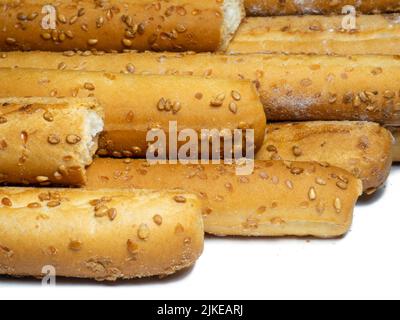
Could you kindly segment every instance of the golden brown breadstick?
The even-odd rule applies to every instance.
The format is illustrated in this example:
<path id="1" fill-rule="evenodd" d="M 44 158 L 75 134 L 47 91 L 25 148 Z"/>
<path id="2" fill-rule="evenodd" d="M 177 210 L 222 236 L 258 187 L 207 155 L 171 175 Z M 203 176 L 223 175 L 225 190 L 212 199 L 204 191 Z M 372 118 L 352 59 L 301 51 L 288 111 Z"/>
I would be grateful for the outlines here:
<path id="1" fill-rule="evenodd" d="M 255 144 L 257 148 L 261 147 L 264 137 L 266 122 L 265 115 L 256 90 L 250 81 L 238 80 L 208 79 L 193 77 L 153 76 L 135 76 L 104 72 L 83 72 L 50 70 L 6 69 L 0 69 L 0 78 L 7 79 L 0 87 L 0 97 L 17 96 L 73 96 L 84 97 L 95 96 L 105 109 L 105 132 L 101 135 L 99 143 L 101 155 L 111 155 L 117 157 L 145 157 L 148 146 L 146 139 L 148 131 L 152 129 L 160 129 L 168 133 L 171 121 L 177 121 L 178 130 L 189 128 L 199 133 L 202 129 L 235 130 L 255 129 Z"/>
<path id="2" fill-rule="evenodd" d="M 396 162 L 400 162 L 400 127 L 389 127 L 388 129 L 391 131 L 394 137 L 395 141 L 395 143 L 393 147 L 393 161 Z"/>
<path id="3" fill-rule="evenodd" d="M 103 111 L 95 99 L 78 99 L 70 98 L 66 99 L 46 98 L 6 98 L 0 100 L 0 184 L 32 184 L 45 185 L 54 184 L 68 186 L 80 186 L 86 184 L 85 167 L 92 163 L 92 156 L 96 153 L 98 146 L 98 137 L 103 128 Z"/>
<path id="4" fill-rule="evenodd" d="M 293 123 L 278 123 L 268 125 L 264 145 L 255 157 L 259 160 L 274 160 L 309 161 L 325 162 L 344 169 L 350 172 L 363 181 L 364 191 L 368 193 L 373 193 L 384 184 L 390 172 L 392 161 L 392 152 L 393 138 L 388 130 L 374 123 L 341 121 L 343 122 L 315 122 Z"/>
<path id="5" fill-rule="evenodd" d="M 399 0 L 329 0 L 305 0 L 301 1 L 295 0 L 245 0 L 245 5 L 248 16 L 260 16 L 283 15 L 316 14 L 341 14 L 344 7 L 350 5 L 354 7 L 360 13 L 370 14 L 373 13 L 400 12 L 400 5 Z"/>
<path id="6" fill-rule="evenodd" d="M 395 125 L 400 123 L 400 76 L 400 58 L 387 56 L 360 56 L 348 57 L 261 55 L 253 54 L 236 56 L 205 54 L 162 54 L 148 53 L 140 54 L 130 53 L 118 55 L 91 56 L 81 55 L 66 56 L 59 53 L 23 53 L 14 52 L 5 54 L 3 59 L 0 59 L 0 67 L 38 68 L 49 69 L 118 72 L 139 74 L 184 75 L 204 76 L 211 78 L 247 79 L 256 82 L 268 119 L 272 121 L 337 120 L 365 120 Z"/>
<path id="7" fill-rule="evenodd" d="M 281 17 L 247 18 L 241 26 L 228 48 L 228 53 L 273 53 L 300 54 L 363 55 L 367 54 L 388 55 L 400 55 L 400 34 L 399 13 L 390 15 L 364 15 L 356 17 L 356 29 L 347 31 L 342 27 L 343 16 L 291 16 Z"/>
<path id="8" fill-rule="evenodd" d="M 100 1 L 82 0 L 78 1 L 72 0 L 55 1 L 39 0 L 26 0 L 22 1 L 8 0 L 0 0 L 0 50 L 19 50 L 28 51 L 32 50 L 55 51 L 82 50 L 115 51 L 131 50 L 184 51 L 188 50 L 201 52 L 221 50 L 225 48 L 235 32 L 245 14 L 243 3 L 238 0 L 207 0 L 197 1 L 175 0 L 128 0 L 123 1 L 114 0 Z"/>
<path id="9" fill-rule="evenodd" d="M 252 236 L 312 236 L 324 238 L 340 236 L 346 233 L 351 225 L 353 209 L 358 197 L 362 192 L 362 183 L 345 170 L 314 163 L 300 163 L 261 161 L 256 161 L 254 173 L 249 176 L 236 176 L 235 166 L 225 165 L 158 165 L 150 166 L 146 161 L 136 160 L 97 159 L 88 171 L 88 188 L 121 188 L 125 187 L 167 189 L 179 188 L 198 194 L 203 201 L 203 213 L 206 232 L 220 236 L 229 235 Z"/>
<path id="10" fill-rule="evenodd" d="M 172 192 L 135 191 L 129 190 L 103 190 L 89 191 L 65 189 L 0 188 L 0 275 L 42 277 L 42 267 L 51 266 L 55 268 L 56 276 L 83 278 L 92 278 L 98 281 L 137 278 L 159 275 L 170 275 L 193 264 L 202 253 L 204 232 L 199 200 L 196 196 L 176 191 Z"/>

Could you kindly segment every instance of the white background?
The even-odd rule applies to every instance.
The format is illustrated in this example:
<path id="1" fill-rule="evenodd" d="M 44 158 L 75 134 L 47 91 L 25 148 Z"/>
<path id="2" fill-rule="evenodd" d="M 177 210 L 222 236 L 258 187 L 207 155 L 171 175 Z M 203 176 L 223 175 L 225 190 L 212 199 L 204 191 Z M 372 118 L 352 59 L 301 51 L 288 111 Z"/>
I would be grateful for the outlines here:
<path id="1" fill-rule="evenodd" d="M 116 284 L 99 284 L 88 281 L 77 281 L 59 280 L 56 289 L 43 288 L 38 280 L 29 280 L 0 278 L 0 299 L 12 298 L 81 299 L 315 299 L 380 298 L 385 299 L 400 298 L 400 167 L 396 166 L 393 170 L 385 189 L 369 199 L 365 198 L 361 199 L 355 211 L 355 220 L 351 231 L 344 239 L 328 240 L 300 239 L 221 239 L 208 237 L 203 255 L 194 268 L 171 278 L 120 282 Z"/>

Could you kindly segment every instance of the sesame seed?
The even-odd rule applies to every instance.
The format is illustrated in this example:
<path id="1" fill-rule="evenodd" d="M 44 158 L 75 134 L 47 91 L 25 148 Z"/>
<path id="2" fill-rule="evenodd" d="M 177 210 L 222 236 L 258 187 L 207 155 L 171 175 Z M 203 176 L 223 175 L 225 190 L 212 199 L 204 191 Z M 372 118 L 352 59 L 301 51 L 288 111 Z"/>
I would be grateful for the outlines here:
<path id="1" fill-rule="evenodd" d="M 116 219 L 117 215 L 117 210 L 114 208 L 112 208 L 107 211 L 108 218 L 109 216 L 110 221 L 114 221 Z"/>
<path id="2" fill-rule="evenodd" d="M 311 187 L 309 191 L 309 199 L 312 201 L 316 200 L 317 196 L 316 191 L 314 187 Z"/>
<path id="3" fill-rule="evenodd" d="M 269 178 L 269 175 L 266 173 L 265 172 L 261 172 L 259 175 L 261 179 L 266 180 L 270 179 Z"/>
<path id="4" fill-rule="evenodd" d="M 229 105 L 229 109 L 233 114 L 237 114 L 238 110 L 238 107 L 236 103 L 235 102 L 231 102 Z"/>
<path id="5" fill-rule="evenodd" d="M 338 181 L 336 184 L 338 188 L 343 189 L 341 190 L 346 190 L 348 188 L 348 184 L 346 182 L 342 181 Z"/>
<path id="6" fill-rule="evenodd" d="M 35 203 L 31 203 L 26 206 L 30 209 L 36 209 L 41 207 L 41 204 L 36 202 Z"/>
<path id="7" fill-rule="evenodd" d="M 128 241 L 127 239 L 127 247 L 128 251 L 132 254 L 136 254 L 138 251 L 139 247 L 133 240 L 129 239 Z"/>
<path id="8" fill-rule="evenodd" d="M 272 145 L 268 145 L 266 149 L 268 152 L 276 152 L 274 153 L 278 152 L 277 148 L 276 147 Z"/>
<path id="9" fill-rule="evenodd" d="M 180 33 L 183 33 L 187 31 L 187 29 L 184 25 L 180 24 L 179 23 L 176 27 L 176 31 Z"/>
<path id="10" fill-rule="evenodd" d="M 35 12 L 34 12 L 30 14 L 29 14 L 27 18 L 30 22 L 31 21 L 35 20 L 38 16 L 39 14 Z"/>
<path id="11" fill-rule="evenodd" d="M 133 64 L 129 63 L 126 67 L 126 70 L 130 73 L 132 74 L 135 73 L 136 68 L 135 67 Z"/>
<path id="12" fill-rule="evenodd" d="M 291 169 L 291 173 L 294 175 L 299 175 L 303 173 L 304 171 L 304 169 L 295 167 Z"/>
<path id="13" fill-rule="evenodd" d="M 100 205 L 95 208 L 95 217 L 100 218 L 101 218 L 107 215 L 109 209 L 108 207 L 103 205 Z"/>
<path id="14" fill-rule="evenodd" d="M 64 62 L 63 62 L 59 63 L 59 64 L 57 68 L 59 70 L 64 70 L 68 67 L 67 66 Z"/>
<path id="15" fill-rule="evenodd" d="M 187 199 L 183 196 L 176 196 L 173 198 L 175 202 L 180 203 L 186 203 L 187 201 Z"/>
<path id="16" fill-rule="evenodd" d="M 101 200 L 97 199 L 93 199 L 95 200 L 92 200 L 88 203 L 92 206 L 97 206 L 100 202 L 101 204 Z"/>
<path id="17" fill-rule="evenodd" d="M 11 45 L 15 45 L 17 41 L 15 38 L 12 38 L 8 37 L 7 39 L 6 37 L 6 41 L 5 39 L 6 44 Z"/>
<path id="18" fill-rule="evenodd" d="M 233 185 L 230 183 L 226 183 L 225 186 L 226 189 L 230 191 L 234 190 L 233 189 Z"/>
<path id="19" fill-rule="evenodd" d="M 66 141 L 67 143 L 72 145 L 75 144 L 79 143 L 81 140 L 81 138 L 77 135 L 71 134 L 66 137 Z"/>
<path id="20" fill-rule="evenodd" d="M 342 203 L 340 199 L 341 198 L 336 198 L 334 202 L 334 208 L 335 208 L 337 213 L 341 213 L 342 209 Z"/>
<path id="21" fill-rule="evenodd" d="M 164 111 L 166 106 L 166 100 L 163 98 L 161 98 L 158 103 L 157 105 L 157 109 L 160 111 Z"/>
<path id="22" fill-rule="evenodd" d="M 226 96 L 225 95 L 224 93 L 221 93 L 217 95 L 210 103 L 211 106 L 214 107 L 220 107 L 222 106 Z"/>
<path id="23" fill-rule="evenodd" d="M 174 114 L 176 114 L 181 110 L 182 106 L 180 102 L 174 102 L 172 108 L 173 115 Z"/>
<path id="24" fill-rule="evenodd" d="M 317 184 L 323 186 L 327 184 L 327 183 L 323 178 L 317 177 L 315 181 L 316 181 Z"/>
<path id="25" fill-rule="evenodd" d="M 50 209 L 51 208 L 57 207 L 61 205 L 61 202 L 59 201 L 51 201 L 47 203 L 47 205 Z"/>
<path id="26" fill-rule="evenodd" d="M 95 86 L 91 83 L 85 83 L 84 86 L 85 89 L 90 91 L 94 91 L 95 90 Z"/>
<path id="27" fill-rule="evenodd" d="M 125 47 L 131 47 L 133 44 L 131 40 L 125 38 L 122 42 Z"/>
<path id="28" fill-rule="evenodd" d="M 42 39 L 46 40 L 50 40 L 52 37 L 50 33 L 46 32 L 45 32 L 41 34 Z"/>
<path id="29" fill-rule="evenodd" d="M 262 206 L 258 208 L 257 211 L 258 214 L 262 214 L 266 212 L 267 209 L 266 206 Z"/>
<path id="30" fill-rule="evenodd" d="M 58 251 L 55 247 L 51 246 L 50 246 L 47 251 L 50 256 L 54 256 L 57 255 Z"/>
<path id="31" fill-rule="evenodd" d="M 54 173 L 54 175 L 55 179 L 60 180 L 62 180 L 62 176 L 63 177 L 61 173 L 57 171 Z"/>
<path id="32" fill-rule="evenodd" d="M 69 245 L 69 249 L 73 251 L 79 251 L 81 250 L 83 245 L 81 241 L 75 240 L 71 240 L 73 241 L 70 241 Z"/>
<path id="33" fill-rule="evenodd" d="M 8 197 L 4 197 L 1 202 L 3 206 L 10 207 L 12 207 L 12 202 Z"/>
<path id="34" fill-rule="evenodd" d="M 231 94 L 232 98 L 236 101 L 240 101 L 242 98 L 241 94 L 237 91 L 232 91 Z"/>
<path id="35" fill-rule="evenodd" d="M 293 182 L 289 180 L 286 181 L 286 186 L 291 190 L 295 189 L 294 188 Z"/>
<path id="36" fill-rule="evenodd" d="M 138 235 L 139 239 L 143 240 L 147 240 L 148 239 L 150 235 L 150 231 L 149 227 L 145 224 L 141 224 L 139 227 L 138 231 Z"/>
<path id="37" fill-rule="evenodd" d="M 302 151 L 298 146 L 294 146 L 292 149 L 292 151 L 295 157 L 300 157 L 302 155 Z"/>
<path id="38" fill-rule="evenodd" d="M 43 202 L 44 201 L 49 201 L 50 199 L 50 194 L 48 193 L 42 193 L 38 195 L 39 200 Z"/>
<path id="39" fill-rule="evenodd" d="M 81 16 L 85 15 L 85 13 L 86 13 L 84 8 L 80 8 L 78 11 L 78 17 L 83 17 Z"/>
<path id="40" fill-rule="evenodd" d="M 37 182 L 41 183 L 49 181 L 49 178 L 45 176 L 37 176 L 36 179 Z"/>
<path id="41" fill-rule="evenodd" d="M 65 24 L 67 23 L 67 20 L 65 16 L 61 14 L 59 14 L 57 18 L 58 18 L 58 20 L 60 23 Z"/>
<path id="42" fill-rule="evenodd" d="M 65 32 L 65 34 L 69 39 L 73 39 L 74 37 L 74 35 L 72 31 L 68 30 Z"/>
<path id="43" fill-rule="evenodd" d="M 155 215 L 153 218 L 154 223 L 159 226 L 162 225 L 163 220 L 161 216 L 159 215 Z"/>
<path id="44" fill-rule="evenodd" d="M 88 45 L 93 46 L 97 44 L 98 44 L 99 40 L 98 42 L 98 39 L 89 39 L 88 41 Z"/>
<path id="45" fill-rule="evenodd" d="M 61 141 L 60 137 L 57 135 L 53 134 L 48 137 L 48 142 L 53 145 L 56 145 L 60 143 Z"/>

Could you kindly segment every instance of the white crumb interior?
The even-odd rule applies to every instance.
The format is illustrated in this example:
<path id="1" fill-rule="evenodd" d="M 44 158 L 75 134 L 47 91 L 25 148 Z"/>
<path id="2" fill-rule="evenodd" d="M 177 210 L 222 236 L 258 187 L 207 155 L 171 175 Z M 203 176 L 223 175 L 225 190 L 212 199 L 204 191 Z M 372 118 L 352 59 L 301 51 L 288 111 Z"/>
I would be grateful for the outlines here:
<path id="1" fill-rule="evenodd" d="M 100 115 L 96 112 L 92 110 L 86 110 L 85 120 L 84 127 L 84 144 L 86 147 L 86 151 L 84 155 L 82 155 L 85 165 L 91 164 L 93 155 L 95 154 L 97 147 L 98 135 L 102 132 L 104 128 L 104 124 L 103 120 Z"/>
<path id="2" fill-rule="evenodd" d="M 241 0 L 224 0 L 223 6 L 224 16 L 223 36 L 221 45 L 221 49 L 224 50 L 226 49 L 230 41 L 237 30 L 241 22 L 244 15 L 244 11 L 243 4 Z"/>

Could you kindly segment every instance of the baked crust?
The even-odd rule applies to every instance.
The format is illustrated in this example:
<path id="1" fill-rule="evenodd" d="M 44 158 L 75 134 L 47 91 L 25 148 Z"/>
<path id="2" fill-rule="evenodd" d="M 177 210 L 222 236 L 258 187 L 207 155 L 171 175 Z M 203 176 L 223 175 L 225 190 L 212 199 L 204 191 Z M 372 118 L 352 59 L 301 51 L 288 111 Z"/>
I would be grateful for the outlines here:
<path id="1" fill-rule="evenodd" d="M 250 81 L 223 79 L 208 79 L 192 77 L 129 75 L 105 72 L 85 72 L 31 69 L 0 69 L 0 77 L 7 80 L 0 87 L 0 97 L 19 96 L 35 96 L 44 97 L 53 94 L 59 97 L 96 97 L 105 109 L 105 132 L 100 136 L 99 147 L 99 154 L 104 156 L 123 157 L 145 157 L 148 146 L 146 139 L 148 132 L 152 129 L 162 130 L 168 134 L 171 121 L 176 121 L 179 131 L 189 128 L 199 133 L 204 129 L 255 130 L 255 145 L 257 150 L 263 143 L 266 124 L 265 114 L 256 89 Z M 167 102 L 174 107 L 167 110 L 161 102 Z M 220 103 L 216 106 L 212 104 L 218 97 L 222 97 Z M 234 113 L 231 107 L 232 103 L 235 107 Z"/>
<path id="2" fill-rule="evenodd" d="M 316 14 L 341 14 L 344 6 L 350 5 L 355 7 L 358 13 L 373 14 L 381 13 L 396 12 L 400 12 L 400 4 L 398 0 L 337 0 L 333 1 L 321 0 L 306 0 L 302 1 L 292 0 L 245 0 L 245 5 L 248 16 L 260 16 L 283 15 Z"/>
<path id="3" fill-rule="evenodd" d="M 350 31 L 344 30 L 342 26 L 343 16 L 294 16 L 276 17 L 248 18 L 242 23 L 228 49 L 227 53 L 276 53 L 295 54 L 364 55 L 370 54 L 383 55 L 400 55 L 400 34 L 399 13 L 390 15 L 361 15 L 356 17 L 356 30 Z"/>
<path id="4" fill-rule="evenodd" d="M 342 121 L 338 122 L 320 122 L 289 123 L 278 123 L 268 125 L 263 146 L 255 157 L 260 160 L 271 160 L 310 161 L 325 162 L 344 169 L 350 172 L 363 181 L 363 188 L 366 193 L 373 193 L 385 183 L 391 169 L 392 159 L 393 138 L 389 131 L 375 123 Z"/>
<path id="5" fill-rule="evenodd" d="M 199 201 L 196 196 L 177 191 L 163 192 L 123 190 L 104 190 L 86 191 L 74 189 L 50 189 L 0 188 L 0 275 L 41 277 L 43 266 L 54 266 L 57 276 L 113 281 L 120 279 L 138 278 L 159 275 L 169 275 L 192 265 L 202 253 L 204 233 Z"/>
<path id="6" fill-rule="evenodd" d="M 95 99 L 91 98 L 81 99 L 67 98 L 63 99 L 49 98 L 6 98 L 0 100 L 0 184 L 36 185 L 45 186 L 52 184 L 67 186 L 82 186 L 86 183 L 85 170 L 86 166 L 90 165 L 98 147 L 98 137 L 103 128 L 104 113 L 101 107 Z"/>
<path id="7" fill-rule="evenodd" d="M 223 165 L 150 165 L 143 160 L 96 159 L 88 171 L 88 181 L 87 188 L 128 188 L 183 189 L 197 194 L 203 202 L 203 214 L 206 232 L 220 236 L 313 236 L 323 238 L 337 237 L 346 233 L 350 228 L 354 206 L 362 190 L 362 183 L 345 170 L 316 163 L 269 161 L 256 161 L 253 174 L 246 176 L 236 176 L 235 166 Z"/>
<path id="8" fill-rule="evenodd" d="M 201 76 L 210 79 L 214 78 L 245 79 L 253 81 L 257 87 L 269 121 L 345 120 L 370 121 L 392 125 L 400 125 L 400 78 L 394 75 L 400 74 L 400 61 L 398 57 L 382 56 L 329 57 L 325 56 L 296 56 L 253 54 L 235 56 L 206 54 L 169 54 L 145 53 L 141 54 L 129 53 L 119 55 L 113 54 L 102 56 L 84 56 L 80 55 L 66 56 L 59 53 L 23 53 L 14 52 L 6 54 L 0 61 L 0 67 L 21 68 L 65 69 L 87 71 L 100 71 L 124 73 L 190 76 Z M 252 112 L 251 116 L 258 116 Z"/>
<path id="9" fill-rule="evenodd" d="M 0 50 L 6 51 L 15 50 L 29 51 L 33 50 L 54 51 L 82 50 L 113 51 L 133 50 L 180 51 L 195 51 L 199 52 L 216 51 L 222 49 L 226 46 L 245 14 L 244 7 L 242 1 L 218 0 L 187 1 L 183 0 L 127 0 L 122 2 L 117 0 L 82 0 L 78 1 L 70 0 L 58 1 L 51 4 L 57 11 L 57 24 L 55 30 L 47 30 L 43 28 L 42 21 L 45 16 L 42 12 L 42 8 L 50 3 L 45 0 L 26 0 L 22 1 L 0 0 L 0 27 Z M 230 19 L 236 20 L 232 23 Z"/>

